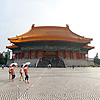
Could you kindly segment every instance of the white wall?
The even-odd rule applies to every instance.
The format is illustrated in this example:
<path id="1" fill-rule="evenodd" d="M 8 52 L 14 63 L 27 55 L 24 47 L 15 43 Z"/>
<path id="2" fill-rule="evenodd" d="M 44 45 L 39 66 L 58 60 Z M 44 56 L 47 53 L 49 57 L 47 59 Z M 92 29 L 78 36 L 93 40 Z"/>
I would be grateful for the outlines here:
<path id="1" fill-rule="evenodd" d="M 73 66 L 71 65 L 80 66 L 85 66 L 94 65 L 94 62 L 81 59 L 77 60 L 79 59 L 75 60 L 77 59 L 63 59 L 64 62 L 66 66 Z"/>

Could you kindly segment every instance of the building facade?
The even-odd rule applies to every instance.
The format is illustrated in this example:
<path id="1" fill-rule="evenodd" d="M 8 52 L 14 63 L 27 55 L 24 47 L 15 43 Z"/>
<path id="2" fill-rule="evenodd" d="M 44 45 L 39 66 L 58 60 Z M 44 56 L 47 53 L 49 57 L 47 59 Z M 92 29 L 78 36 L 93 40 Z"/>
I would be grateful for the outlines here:
<path id="1" fill-rule="evenodd" d="M 6 46 L 6 48 L 8 48 L 12 50 L 14 55 L 14 61 L 18 63 L 19 64 L 23 63 L 27 61 L 29 61 L 31 62 L 33 66 L 37 64 L 35 63 L 39 63 L 39 59 L 43 59 L 41 60 L 48 59 L 62 59 L 64 62 L 66 66 L 71 66 L 73 65 L 78 66 L 89 65 L 88 62 L 88 51 L 95 48 L 87 45 L 94 39 L 90 38 L 86 38 L 82 36 L 78 35 L 70 30 L 68 25 L 66 23 L 66 27 L 50 26 L 43 26 L 35 27 L 35 25 L 33 24 L 30 30 L 27 32 L 19 36 L 17 36 L 12 38 L 8 38 L 13 45 L 11 46 Z"/>

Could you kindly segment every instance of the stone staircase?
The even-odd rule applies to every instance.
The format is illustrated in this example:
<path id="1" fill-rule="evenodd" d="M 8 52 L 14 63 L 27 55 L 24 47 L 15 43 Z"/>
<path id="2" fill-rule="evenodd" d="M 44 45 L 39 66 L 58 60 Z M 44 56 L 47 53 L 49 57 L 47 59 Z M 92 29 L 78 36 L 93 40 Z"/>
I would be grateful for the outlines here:
<path id="1" fill-rule="evenodd" d="M 38 63 L 37 67 L 42 68 L 47 68 L 49 63 L 50 63 L 53 68 L 65 68 L 65 65 L 63 60 L 62 59 L 52 58 L 48 58 L 44 59 L 40 59 Z"/>

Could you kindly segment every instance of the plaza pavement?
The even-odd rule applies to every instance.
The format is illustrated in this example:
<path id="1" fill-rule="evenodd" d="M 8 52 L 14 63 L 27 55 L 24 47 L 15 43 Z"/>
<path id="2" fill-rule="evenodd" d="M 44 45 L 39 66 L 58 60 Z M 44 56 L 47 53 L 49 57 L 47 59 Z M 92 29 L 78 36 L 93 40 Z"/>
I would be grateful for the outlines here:
<path id="1" fill-rule="evenodd" d="M 29 68 L 29 72 L 30 80 L 29 78 L 30 83 L 29 84 L 22 82 L 24 81 L 19 81 L 20 74 L 19 73 L 20 68 L 16 68 L 15 71 L 16 75 L 15 82 L 12 82 L 12 81 L 8 79 L 8 68 L 5 68 L 3 71 L 0 67 L 0 100 L 100 100 L 100 68 L 73 68 L 54 68 L 50 69 L 46 68 Z"/>

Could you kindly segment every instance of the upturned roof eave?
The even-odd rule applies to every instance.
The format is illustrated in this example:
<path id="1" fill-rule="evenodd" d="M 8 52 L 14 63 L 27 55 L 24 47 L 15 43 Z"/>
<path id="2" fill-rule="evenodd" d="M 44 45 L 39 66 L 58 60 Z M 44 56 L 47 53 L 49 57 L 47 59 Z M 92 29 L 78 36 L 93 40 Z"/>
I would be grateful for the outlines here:
<path id="1" fill-rule="evenodd" d="M 94 49 L 96 47 L 85 45 L 87 46 L 81 47 L 84 49 Z"/>
<path id="2" fill-rule="evenodd" d="M 20 48 L 18 46 L 14 45 L 10 46 L 7 46 L 5 47 L 11 49 L 16 48 Z"/>

